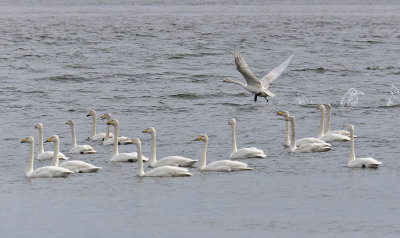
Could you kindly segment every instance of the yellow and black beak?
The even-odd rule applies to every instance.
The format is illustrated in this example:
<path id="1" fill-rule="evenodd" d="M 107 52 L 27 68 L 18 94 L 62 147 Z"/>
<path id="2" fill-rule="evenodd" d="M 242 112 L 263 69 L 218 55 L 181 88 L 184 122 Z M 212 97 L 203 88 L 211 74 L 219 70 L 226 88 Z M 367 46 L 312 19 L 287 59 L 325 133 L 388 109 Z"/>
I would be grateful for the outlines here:
<path id="1" fill-rule="evenodd" d="M 106 123 L 108 125 L 112 125 L 112 121 L 111 120 Z"/>
<path id="2" fill-rule="evenodd" d="M 202 140 L 202 136 L 200 136 L 193 141 L 197 141 Z"/>
<path id="3" fill-rule="evenodd" d="M 148 133 L 148 129 L 144 129 L 146 130 L 142 131 L 142 133 Z"/>
<path id="4" fill-rule="evenodd" d="M 26 138 L 24 139 L 19 143 L 26 143 L 28 139 L 29 138 Z"/>
<path id="5" fill-rule="evenodd" d="M 52 142 L 52 137 L 51 137 L 49 138 L 44 142 Z"/>

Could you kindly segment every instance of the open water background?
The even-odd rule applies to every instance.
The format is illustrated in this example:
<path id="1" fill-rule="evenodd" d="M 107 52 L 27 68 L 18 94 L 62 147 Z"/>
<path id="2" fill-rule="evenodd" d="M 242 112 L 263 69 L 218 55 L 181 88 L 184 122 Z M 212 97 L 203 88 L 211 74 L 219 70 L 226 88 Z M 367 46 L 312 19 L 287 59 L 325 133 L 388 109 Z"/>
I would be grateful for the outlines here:
<path id="1" fill-rule="evenodd" d="M 400 6 L 397 1 L 288 1 L 110 1 L 72 1 L 6 0 L 0 2 L 0 110 L 2 117 L 0 142 L 0 232 L 3 237 L 247 237 L 398 237 L 400 233 L 399 147 L 400 69 Z M 100 116 L 107 111 L 120 121 L 120 135 L 141 138 L 145 154 L 150 155 L 150 136 L 140 132 L 150 126 L 155 126 L 158 136 L 158 157 L 177 154 L 197 159 L 201 156 L 202 143 L 192 140 L 206 132 L 210 138 L 208 161 L 228 159 L 231 131 L 226 122 L 232 117 L 236 117 L 238 147 L 255 146 L 264 150 L 268 158 L 246 160 L 253 171 L 229 173 L 201 173 L 191 168 L 195 176 L 188 178 L 136 178 L 136 163 L 113 163 L 109 161 L 111 148 L 91 143 L 99 153 L 92 155 L 70 155 L 70 159 L 80 159 L 102 167 L 98 174 L 77 174 L 65 179 L 26 179 L 23 174 L 28 160 L 29 146 L 18 143 L 28 135 L 39 136 L 33 124 L 43 122 L 45 139 L 54 134 L 60 135 L 62 152 L 68 152 L 71 142 L 70 128 L 63 123 L 70 119 L 76 120 L 78 143 L 89 143 L 84 139 L 90 134 L 91 120 L 85 116 L 93 108 Z M 356 156 L 370 156 L 384 163 L 378 170 L 346 168 L 350 143 L 333 143 L 334 150 L 325 153 L 291 154 L 283 147 L 284 121 L 274 114 L 279 110 L 287 110 L 296 116 L 298 137 L 317 136 L 320 112 L 314 108 L 321 103 L 331 103 L 333 107 L 332 129 L 347 129 L 352 122 L 356 130 Z M 236 49 L 241 51 L 254 73 L 262 77 L 294 52 L 295 56 L 285 73 L 269 89 L 278 95 L 268 103 L 263 99 L 253 103 L 253 96 L 239 86 L 222 82 L 226 76 L 245 82 L 235 67 L 233 53 Z M 136 151 L 135 146 L 120 146 L 120 152 Z M 358 90 L 351 98 L 341 98 L 352 88 Z M 104 121 L 98 119 L 97 132 L 105 131 Z M 35 166 L 42 166 L 49 162 L 36 161 Z M 45 144 L 45 150 L 52 150 L 52 144 Z"/>

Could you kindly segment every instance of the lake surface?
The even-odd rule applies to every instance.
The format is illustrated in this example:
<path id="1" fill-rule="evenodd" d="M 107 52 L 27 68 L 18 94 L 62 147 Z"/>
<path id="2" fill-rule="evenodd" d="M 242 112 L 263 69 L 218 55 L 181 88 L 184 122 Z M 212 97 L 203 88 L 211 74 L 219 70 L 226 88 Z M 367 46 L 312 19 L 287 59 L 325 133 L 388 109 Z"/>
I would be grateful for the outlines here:
<path id="1" fill-rule="evenodd" d="M 7 1 L 0 2 L 0 109 L 3 120 L 1 124 L 0 201 L 0 230 L 3 237 L 245 237 L 398 237 L 400 233 L 399 144 L 400 88 L 400 5 L 395 1 L 386 1 L 381 5 L 373 5 L 374 1 L 339 1 L 335 3 L 307 1 L 230 2 L 226 1 L 197 1 L 193 4 L 180 1 L 83 1 Z M 150 156 L 150 136 L 140 132 L 150 126 L 157 128 L 158 158 L 175 154 L 200 159 L 203 144 L 193 139 L 204 133 L 209 134 L 208 161 L 227 159 L 231 145 L 231 130 L 227 122 L 231 117 L 236 118 L 238 147 L 256 147 L 264 150 L 268 158 L 245 160 L 254 171 L 223 173 L 203 173 L 190 168 L 194 176 L 189 178 L 136 178 L 136 163 L 110 163 L 111 148 L 84 140 L 91 131 L 91 119 L 85 116 L 94 108 L 100 116 L 107 111 L 120 122 L 120 135 L 141 138 L 145 155 Z M 29 146 L 19 142 L 31 134 L 38 142 L 38 131 L 32 127 L 39 122 L 43 122 L 45 139 L 54 134 L 60 135 L 61 151 L 67 154 L 71 144 L 70 128 L 64 122 L 75 119 L 78 143 L 90 143 L 99 153 L 92 155 L 69 155 L 71 159 L 80 159 L 102 167 L 97 174 L 75 174 L 65 179 L 26 179 L 23 174 L 28 161 Z M 378 170 L 345 168 L 349 154 L 349 143 L 332 143 L 334 150 L 324 153 L 291 154 L 283 147 L 285 123 L 275 112 L 288 109 L 296 118 L 298 137 L 317 136 L 320 114 L 316 107 L 323 102 L 333 104 L 332 129 L 347 129 L 350 124 L 355 124 L 356 156 L 370 156 L 384 163 Z M 278 95 L 267 103 L 262 97 L 255 103 L 252 95 L 237 85 L 223 83 L 225 76 L 245 82 L 235 66 L 233 52 L 240 51 L 255 74 L 262 77 L 292 54 L 296 54 L 287 70 L 269 89 Z M 137 151 L 134 145 L 120 146 L 120 152 Z M 98 118 L 97 132 L 104 132 L 106 123 Z M 49 161 L 35 161 L 35 167 L 49 165 Z M 54 145 L 45 143 L 45 150 L 52 150 Z"/>

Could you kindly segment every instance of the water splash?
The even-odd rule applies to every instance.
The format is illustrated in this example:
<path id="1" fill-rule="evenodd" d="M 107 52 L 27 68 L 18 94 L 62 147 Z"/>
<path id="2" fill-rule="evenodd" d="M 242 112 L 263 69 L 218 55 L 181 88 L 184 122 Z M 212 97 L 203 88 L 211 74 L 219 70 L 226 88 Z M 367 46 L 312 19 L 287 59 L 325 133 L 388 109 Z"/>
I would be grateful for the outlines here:
<path id="1" fill-rule="evenodd" d="M 296 95 L 293 95 L 293 98 L 296 103 L 300 105 L 315 104 L 314 101 L 315 101 L 313 97 L 311 96 L 309 97 L 296 93 Z"/>
<path id="2" fill-rule="evenodd" d="M 340 103 L 342 107 L 349 106 L 354 106 L 358 104 L 358 96 L 361 95 L 365 95 L 365 92 L 357 90 L 353 88 L 351 88 L 341 97 L 341 101 Z"/>
<path id="3" fill-rule="evenodd" d="M 387 106 L 391 106 L 396 104 L 400 102 L 400 91 L 396 86 L 392 85 L 390 92 L 389 90 L 390 94 L 390 95 L 387 102 Z"/>

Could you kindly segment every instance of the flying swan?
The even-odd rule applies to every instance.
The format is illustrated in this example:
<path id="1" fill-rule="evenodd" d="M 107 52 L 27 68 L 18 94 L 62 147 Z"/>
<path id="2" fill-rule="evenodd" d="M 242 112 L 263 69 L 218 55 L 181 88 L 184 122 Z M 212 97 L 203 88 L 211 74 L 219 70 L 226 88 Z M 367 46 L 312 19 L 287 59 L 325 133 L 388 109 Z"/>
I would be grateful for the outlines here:
<path id="1" fill-rule="evenodd" d="M 139 138 L 134 138 L 132 141 L 133 144 L 136 144 L 138 153 L 138 159 L 137 176 L 142 177 L 146 176 L 147 177 L 183 177 L 192 176 L 192 174 L 187 170 L 189 169 L 179 167 L 171 166 L 163 166 L 154 168 L 150 170 L 145 173 L 143 167 L 143 162 L 144 158 L 142 158 L 142 155 L 141 142 Z"/>
<path id="2" fill-rule="evenodd" d="M 59 148 L 60 144 L 58 135 L 53 135 L 45 142 L 54 142 L 54 153 L 53 157 L 52 166 L 61 167 L 72 171 L 75 173 L 91 173 L 96 172 L 101 168 L 80 160 L 72 160 L 66 161 L 60 164 L 59 163 Z"/>
<path id="3" fill-rule="evenodd" d="M 349 160 L 347 164 L 347 167 L 356 168 L 378 168 L 378 166 L 382 163 L 370 157 L 362 158 L 357 158 L 355 157 L 354 146 L 354 126 L 352 125 L 350 125 L 350 149 L 350 153 Z"/>
<path id="4" fill-rule="evenodd" d="M 70 153 L 75 154 L 94 154 L 97 152 L 89 145 L 77 145 L 75 129 L 75 125 L 74 120 L 70 120 L 65 123 L 66 124 L 71 126 L 72 136 L 72 147 L 70 151 Z"/>
<path id="5" fill-rule="evenodd" d="M 118 139 L 119 121 L 116 119 L 112 119 L 106 123 L 108 124 L 106 125 L 110 125 L 114 126 L 114 139 L 113 150 L 111 156 L 111 161 L 120 162 L 136 162 L 138 158 L 138 154 L 137 152 L 125 153 L 119 153 L 118 146 Z M 142 158 L 144 161 L 148 161 L 148 158 L 142 156 Z M 131 141 L 131 145 L 133 143 L 132 139 Z"/>
<path id="6" fill-rule="evenodd" d="M 165 157 L 157 161 L 156 156 L 156 131 L 154 127 L 149 127 L 142 132 L 151 134 L 152 139 L 151 148 L 151 153 L 149 163 L 149 167 L 154 167 L 152 168 L 163 166 L 167 166 L 188 167 L 192 167 L 195 162 L 196 164 L 197 160 L 192 159 L 180 156 L 171 156 Z"/>
<path id="7" fill-rule="evenodd" d="M 48 160 L 53 158 L 54 151 L 44 151 L 43 138 L 43 124 L 41 123 L 37 123 L 34 127 L 34 128 L 39 129 L 39 150 L 38 154 L 36 158 L 38 160 Z M 64 160 L 68 160 L 68 156 L 67 158 L 63 153 L 59 152 L 59 159 Z"/>
<path id="8" fill-rule="evenodd" d="M 228 125 L 231 125 L 232 131 L 232 146 L 230 154 L 229 159 L 238 159 L 257 158 L 265 158 L 266 156 L 263 151 L 263 150 L 255 148 L 256 147 L 246 148 L 242 148 L 238 150 L 237 148 L 236 141 L 236 135 L 235 131 L 236 125 L 236 121 L 233 117 L 228 121 Z"/>
<path id="9" fill-rule="evenodd" d="M 320 129 L 318 135 L 318 139 L 322 140 L 326 142 L 339 141 L 350 141 L 350 138 L 347 136 L 330 132 L 331 133 L 325 134 L 324 131 L 324 122 L 325 106 L 321 104 L 317 109 L 320 109 L 321 113 L 320 125 Z"/>
<path id="10" fill-rule="evenodd" d="M 34 139 L 32 136 L 28 136 L 28 137 L 22 140 L 21 143 L 30 143 L 30 159 L 28 165 L 25 170 L 25 176 L 28 178 L 39 178 L 60 177 L 66 177 L 73 173 L 73 172 L 67 169 L 59 167 L 53 166 L 46 166 L 34 169 L 33 170 L 34 160 Z"/>
<path id="11" fill-rule="evenodd" d="M 203 148 L 202 157 L 200 161 L 200 166 L 198 166 L 198 170 L 201 171 L 224 171 L 229 172 L 233 171 L 246 170 L 252 170 L 251 168 L 247 167 L 247 164 L 239 161 L 223 160 L 213 161 L 207 165 L 206 158 L 207 149 L 208 143 L 208 137 L 205 133 L 199 137 L 194 140 L 197 141 L 204 141 Z"/>
<path id="12" fill-rule="evenodd" d="M 235 54 L 235 61 L 237 70 L 242 74 L 245 79 L 247 83 L 246 84 L 227 78 L 223 81 L 225 82 L 237 84 L 241 86 L 256 96 L 254 96 L 254 101 L 257 101 L 257 96 L 264 97 L 268 101 L 268 97 L 273 97 L 276 95 L 268 90 L 270 84 L 278 78 L 288 66 L 294 55 L 293 54 L 286 60 L 266 75 L 260 80 L 253 74 L 248 65 L 240 53 L 236 51 Z"/>
<path id="13" fill-rule="evenodd" d="M 291 136 L 291 144 L 289 148 L 289 151 L 292 152 L 300 153 L 311 152 L 325 152 L 331 150 L 330 144 L 326 143 L 313 143 L 305 144 L 301 146 L 297 147 L 296 143 L 295 128 L 296 127 L 295 122 L 295 117 L 290 115 L 289 120 L 291 124 L 292 133 Z"/>

